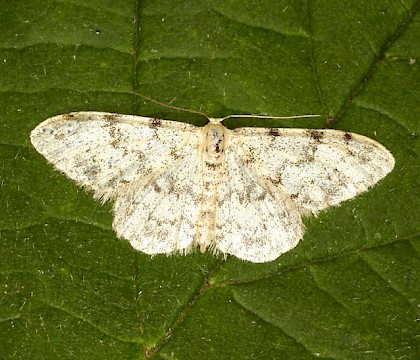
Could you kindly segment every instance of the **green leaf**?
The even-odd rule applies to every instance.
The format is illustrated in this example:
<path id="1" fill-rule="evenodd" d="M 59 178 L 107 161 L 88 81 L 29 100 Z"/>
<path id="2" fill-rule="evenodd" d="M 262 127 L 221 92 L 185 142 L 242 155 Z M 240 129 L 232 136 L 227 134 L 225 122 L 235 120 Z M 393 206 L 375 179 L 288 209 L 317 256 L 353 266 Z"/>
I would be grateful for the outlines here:
<path id="1" fill-rule="evenodd" d="M 12 1 L 0 0 L 0 248 L 0 358 L 45 359 L 137 359 L 141 358 L 212 359 L 419 359 L 419 340 L 420 263 L 418 174 L 420 94 L 420 1 L 239 1 L 235 0 L 193 1 Z M 39 123 L 52 115 L 84 110 L 139 114 L 203 124 L 202 117 L 169 109 L 135 96 L 136 91 L 164 103 L 202 111 L 214 117 L 232 114 L 265 114 L 269 115 L 322 114 L 321 120 L 260 120 L 230 119 L 226 125 L 329 127 L 359 133 L 379 141 L 395 155 L 396 166 L 393 172 L 367 193 L 305 221 L 307 234 L 296 248 L 271 263 L 255 264 L 196 252 L 187 256 L 151 257 L 133 250 L 127 241 L 117 239 L 112 229 L 111 204 L 101 205 L 45 161 L 31 146 L 28 133 Z"/>

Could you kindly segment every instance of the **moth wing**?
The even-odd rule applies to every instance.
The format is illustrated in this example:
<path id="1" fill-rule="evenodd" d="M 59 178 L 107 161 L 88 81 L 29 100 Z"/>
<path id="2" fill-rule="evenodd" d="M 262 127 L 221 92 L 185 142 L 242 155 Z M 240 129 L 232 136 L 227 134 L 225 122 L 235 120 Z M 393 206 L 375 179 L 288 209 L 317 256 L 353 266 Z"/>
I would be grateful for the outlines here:
<path id="1" fill-rule="evenodd" d="M 116 197 L 114 205 L 114 218 L 113 227 L 118 236 L 129 240 L 133 247 L 148 254 L 156 254 L 161 253 L 170 254 L 175 252 L 188 253 L 194 245 L 197 231 L 197 221 L 199 214 L 203 190 L 200 158 L 198 152 L 195 151 L 178 160 L 155 178 L 149 178 L 147 182 L 140 180 L 135 181 L 125 186 Z"/>
<path id="2" fill-rule="evenodd" d="M 377 142 L 364 136 L 335 130 L 279 129 L 248 128 L 238 128 L 232 132 L 232 142 L 238 150 L 238 155 L 244 162 L 249 164 L 266 180 L 278 187 L 297 203 L 302 213 L 316 213 L 330 206 L 336 205 L 365 191 L 384 177 L 394 168 L 395 160 L 391 153 L 383 146 Z"/>
<path id="3" fill-rule="evenodd" d="M 93 190 L 95 198 L 106 200 L 113 198 L 122 186 L 143 177 L 152 175 L 163 171 L 180 157 L 189 152 L 196 146 L 199 140 L 197 127 L 183 123 L 136 116 L 97 112 L 78 112 L 65 115 L 61 115 L 48 119 L 36 127 L 31 134 L 31 141 L 34 147 L 58 169 L 81 185 Z"/>
<path id="4" fill-rule="evenodd" d="M 225 159 L 223 173 L 217 194 L 216 223 L 214 247 L 224 253 L 232 254 L 241 259 L 259 263 L 273 260 L 282 254 L 295 247 L 304 234 L 304 226 L 299 212 L 296 205 L 288 196 L 261 177 L 246 164 L 242 158 L 237 155 L 233 145 L 225 150 Z"/>

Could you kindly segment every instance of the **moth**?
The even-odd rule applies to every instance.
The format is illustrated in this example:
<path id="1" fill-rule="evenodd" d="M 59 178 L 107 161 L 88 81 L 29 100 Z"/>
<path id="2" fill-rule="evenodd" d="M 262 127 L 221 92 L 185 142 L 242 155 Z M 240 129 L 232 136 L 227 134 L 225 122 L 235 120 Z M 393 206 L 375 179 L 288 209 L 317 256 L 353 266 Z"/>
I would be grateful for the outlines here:
<path id="1" fill-rule="evenodd" d="M 321 211 L 356 196 L 375 184 L 393 169 L 395 161 L 391 153 L 379 143 L 362 135 L 336 130 L 323 130 L 280 128 L 254 128 L 246 127 L 230 130 L 222 124 L 223 119 L 210 118 L 207 125 L 200 127 L 185 123 L 138 116 L 98 112 L 77 112 L 49 118 L 31 132 L 31 141 L 36 150 L 59 170 L 82 186 L 92 191 L 95 198 L 104 201 L 113 200 L 113 228 L 118 236 L 128 240 L 134 248 L 149 254 L 189 253 L 198 245 L 202 251 L 209 249 L 256 263 L 272 261 L 298 244 L 306 231 L 301 216 L 316 215 Z"/>

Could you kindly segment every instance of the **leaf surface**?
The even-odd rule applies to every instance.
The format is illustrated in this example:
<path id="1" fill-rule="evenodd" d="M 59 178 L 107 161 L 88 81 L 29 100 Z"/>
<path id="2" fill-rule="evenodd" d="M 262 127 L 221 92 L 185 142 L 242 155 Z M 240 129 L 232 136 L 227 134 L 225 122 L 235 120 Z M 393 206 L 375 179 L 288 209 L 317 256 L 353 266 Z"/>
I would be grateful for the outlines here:
<path id="1" fill-rule="evenodd" d="M 0 204 L 2 211 L 0 218 L 0 358 L 85 359 L 137 359 L 141 358 L 210 359 L 415 359 L 419 357 L 419 243 L 418 122 L 420 111 L 420 26 L 419 1 L 344 2 L 326 1 L 146 1 L 69 1 L 21 2 L 0 0 Z M 231 114 L 263 114 L 268 115 L 321 114 L 322 119 L 277 120 L 229 119 L 228 127 L 248 125 L 322 128 L 327 127 L 360 133 L 380 142 L 394 154 L 397 163 L 393 172 L 367 193 L 305 221 L 307 234 L 297 247 L 269 264 L 254 264 L 197 252 L 187 256 L 151 257 L 133 250 L 126 241 L 118 240 L 112 230 L 111 204 L 97 204 L 90 195 L 55 170 L 30 146 L 29 133 L 40 122 L 53 115 L 86 110 L 137 114 L 204 124 L 200 116 L 168 109 L 134 95 L 136 91 L 164 103 L 202 111 L 215 118 Z"/>

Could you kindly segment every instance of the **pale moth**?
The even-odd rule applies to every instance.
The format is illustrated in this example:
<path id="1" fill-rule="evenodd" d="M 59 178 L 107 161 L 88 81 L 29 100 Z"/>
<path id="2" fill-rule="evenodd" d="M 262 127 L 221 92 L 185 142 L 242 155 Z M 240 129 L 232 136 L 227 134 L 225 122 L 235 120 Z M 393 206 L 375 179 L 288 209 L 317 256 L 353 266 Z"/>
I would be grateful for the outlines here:
<path id="1" fill-rule="evenodd" d="M 229 130 L 222 123 L 223 119 L 210 118 L 207 125 L 200 127 L 185 123 L 138 116 L 98 112 L 77 112 L 49 118 L 31 132 L 31 141 L 36 150 L 61 171 L 79 184 L 93 191 L 94 197 L 103 201 L 112 200 L 114 216 L 113 227 L 118 237 L 129 240 L 133 247 L 148 254 L 190 253 L 198 244 L 203 252 L 207 248 L 245 260 L 258 263 L 271 261 L 296 246 L 303 236 L 305 229 L 301 215 L 315 215 L 320 211 L 354 197 L 375 184 L 393 169 L 395 161 L 393 156 L 384 146 L 367 137 L 337 130 L 319 130 L 284 128 L 252 128 L 246 127 Z"/>

